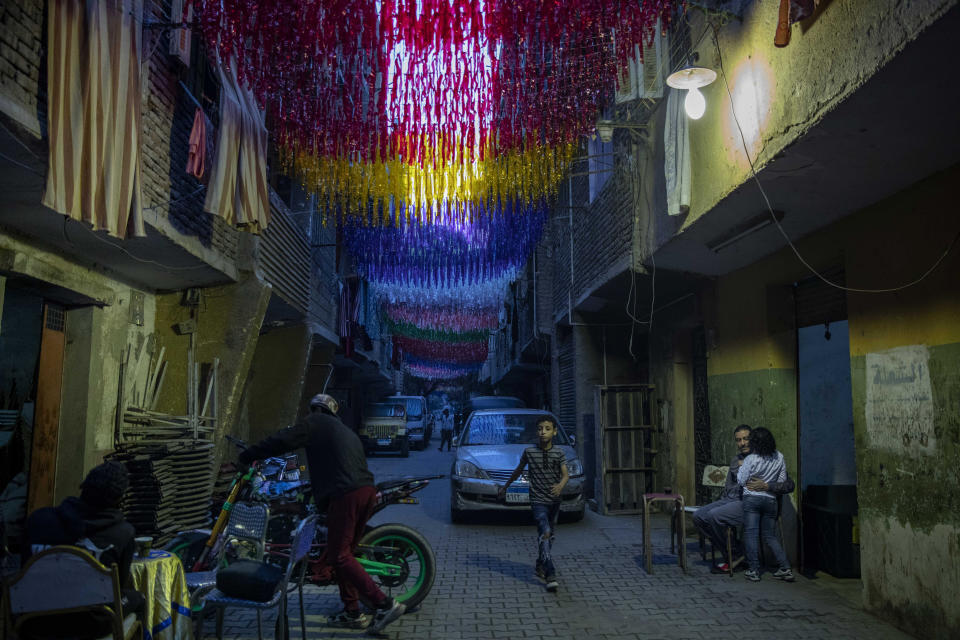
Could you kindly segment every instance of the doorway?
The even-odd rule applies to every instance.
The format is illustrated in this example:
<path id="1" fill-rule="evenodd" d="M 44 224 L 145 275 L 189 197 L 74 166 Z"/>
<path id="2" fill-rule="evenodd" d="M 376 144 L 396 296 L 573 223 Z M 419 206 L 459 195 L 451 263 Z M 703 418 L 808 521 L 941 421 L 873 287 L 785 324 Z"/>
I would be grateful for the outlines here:
<path id="1" fill-rule="evenodd" d="M 860 573 L 857 527 L 857 477 L 853 417 L 849 335 L 844 290 L 832 288 L 818 280 L 798 283 L 796 287 L 797 327 L 798 484 L 801 494 L 801 517 L 800 556 L 803 570 L 808 573 L 821 571 L 839 578 L 858 578 Z M 842 279 L 842 271 L 834 276 Z"/>
<path id="2" fill-rule="evenodd" d="M 52 505 L 57 458 L 65 334 L 65 311 L 63 307 L 47 299 L 30 282 L 0 278 L 0 544 L 4 550 L 16 551 L 21 541 L 26 514 L 36 508 Z"/>

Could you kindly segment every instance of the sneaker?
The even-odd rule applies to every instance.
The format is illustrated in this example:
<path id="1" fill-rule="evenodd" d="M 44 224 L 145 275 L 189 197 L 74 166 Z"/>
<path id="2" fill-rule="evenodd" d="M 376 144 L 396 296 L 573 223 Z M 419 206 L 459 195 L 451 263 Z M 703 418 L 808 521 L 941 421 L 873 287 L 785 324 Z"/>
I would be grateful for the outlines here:
<path id="1" fill-rule="evenodd" d="M 546 582 L 546 590 L 549 592 L 555 592 L 559 589 L 559 584 L 554 576 L 550 576 L 545 578 Z"/>
<path id="2" fill-rule="evenodd" d="M 729 564 L 725 562 L 714 565 L 711 568 L 711 573 L 716 574 L 725 574 L 729 572 Z"/>
<path id="3" fill-rule="evenodd" d="M 757 582 L 761 580 L 759 572 L 755 570 L 751 569 L 747 569 L 744 573 L 745 578 L 750 581 Z"/>
<path id="4" fill-rule="evenodd" d="M 374 613 L 372 623 L 368 629 L 369 632 L 378 633 L 382 631 L 385 627 L 399 618 L 407 610 L 405 605 L 393 599 L 389 599 L 382 608 L 378 608 Z"/>
<path id="5" fill-rule="evenodd" d="M 787 582 L 794 582 L 795 580 L 794 574 L 792 572 L 791 568 L 779 568 L 773 575 L 773 577 L 779 579 L 783 580 Z"/>
<path id="6" fill-rule="evenodd" d="M 348 612 L 345 610 L 328 617 L 328 624 L 332 626 L 343 628 L 364 629 L 368 627 L 372 619 L 371 615 L 359 612 Z"/>

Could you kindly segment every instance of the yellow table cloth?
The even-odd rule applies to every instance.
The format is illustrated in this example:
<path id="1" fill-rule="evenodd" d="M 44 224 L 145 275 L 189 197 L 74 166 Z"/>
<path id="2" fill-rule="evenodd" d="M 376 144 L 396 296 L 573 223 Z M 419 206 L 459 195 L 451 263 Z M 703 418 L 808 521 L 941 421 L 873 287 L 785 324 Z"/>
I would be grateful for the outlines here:
<path id="1" fill-rule="evenodd" d="M 134 558 L 131 568 L 132 584 L 145 598 L 144 618 L 146 625 L 144 636 L 146 640 L 190 640 L 192 636 L 190 604 L 183 565 L 178 557 L 164 550 L 152 550 L 146 558 Z"/>

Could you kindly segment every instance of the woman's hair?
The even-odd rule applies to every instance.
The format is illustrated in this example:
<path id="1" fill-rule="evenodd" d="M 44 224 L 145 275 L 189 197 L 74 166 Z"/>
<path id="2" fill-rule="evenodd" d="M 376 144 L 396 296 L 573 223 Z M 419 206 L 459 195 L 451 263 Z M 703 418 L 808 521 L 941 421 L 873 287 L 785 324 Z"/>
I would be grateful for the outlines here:
<path id="1" fill-rule="evenodd" d="M 776 442 L 772 433 L 767 429 L 763 427 L 757 427 L 751 430 L 749 439 L 750 445 L 750 452 L 758 455 L 762 457 L 772 456 L 776 450 Z"/>

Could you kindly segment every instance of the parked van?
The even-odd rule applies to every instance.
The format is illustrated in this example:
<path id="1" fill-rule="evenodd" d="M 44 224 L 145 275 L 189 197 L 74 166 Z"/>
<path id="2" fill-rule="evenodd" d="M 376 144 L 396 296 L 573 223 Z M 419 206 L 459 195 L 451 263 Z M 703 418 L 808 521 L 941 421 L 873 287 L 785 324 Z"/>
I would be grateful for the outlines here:
<path id="1" fill-rule="evenodd" d="M 406 406 L 406 419 L 407 423 L 406 432 L 411 448 L 424 450 L 432 437 L 433 422 L 427 408 L 427 402 L 424 396 L 411 396 L 395 395 L 389 397 L 387 401 L 391 402 L 404 401 Z"/>

